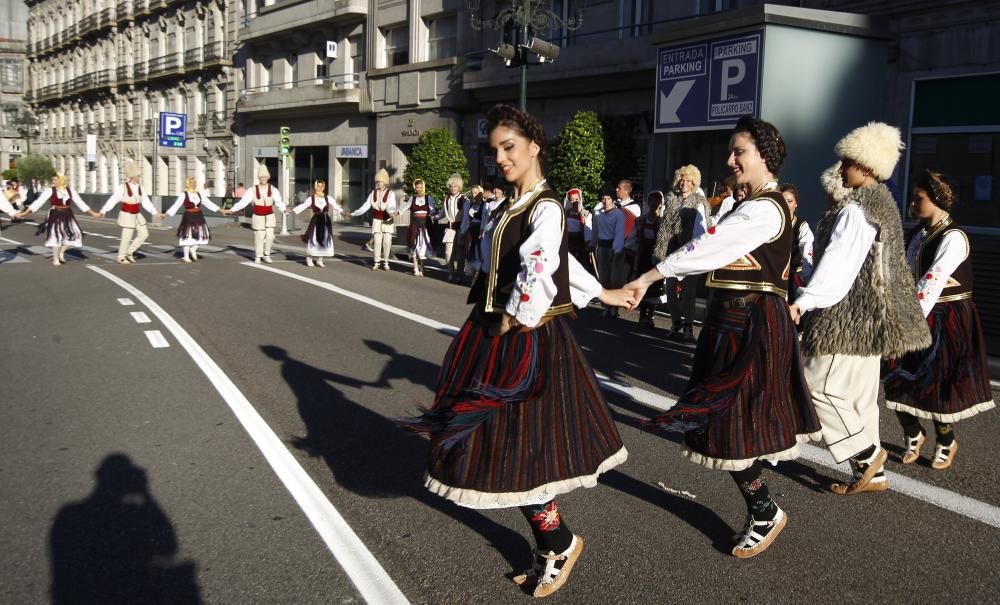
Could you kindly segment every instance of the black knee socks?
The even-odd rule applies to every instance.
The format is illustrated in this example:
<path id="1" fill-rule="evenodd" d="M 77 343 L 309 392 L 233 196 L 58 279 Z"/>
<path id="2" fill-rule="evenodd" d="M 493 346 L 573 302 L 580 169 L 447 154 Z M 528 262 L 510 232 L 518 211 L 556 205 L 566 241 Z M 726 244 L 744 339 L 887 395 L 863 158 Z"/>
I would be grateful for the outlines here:
<path id="1" fill-rule="evenodd" d="M 750 467 L 741 471 L 731 471 L 731 475 L 737 484 L 747 504 L 750 513 L 757 521 L 765 521 L 773 519 L 777 512 L 777 506 L 770 497 L 768 488 L 764 479 L 760 463 L 756 462 Z"/>
<path id="2" fill-rule="evenodd" d="M 948 447 L 954 442 L 955 436 L 954 438 L 953 425 L 950 423 L 943 423 L 934 421 L 935 430 L 937 438 L 937 443 L 943 447 Z"/>
<path id="3" fill-rule="evenodd" d="M 518 507 L 530 524 L 539 551 L 561 553 L 568 549 L 572 542 L 573 535 L 562 518 L 556 502 L 553 500 L 540 505 Z"/>
<path id="4" fill-rule="evenodd" d="M 897 417 L 904 430 L 905 437 L 909 439 L 914 438 L 921 433 L 922 429 L 918 418 L 906 412 L 897 411 Z M 945 423 L 934 421 L 937 443 L 947 448 L 954 440 L 954 431 L 952 423 Z"/>

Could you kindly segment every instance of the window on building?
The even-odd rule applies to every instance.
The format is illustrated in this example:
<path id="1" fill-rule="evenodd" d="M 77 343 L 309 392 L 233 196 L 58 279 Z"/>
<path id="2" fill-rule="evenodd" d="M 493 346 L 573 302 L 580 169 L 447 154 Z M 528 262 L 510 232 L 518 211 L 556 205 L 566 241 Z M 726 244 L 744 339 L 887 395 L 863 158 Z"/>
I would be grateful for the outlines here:
<path id="1" fill-rule="evenodd" d="M 350 58 L 351 63 L 347 68 L 348 73 L 358 74 L 365 71 L 365 44 L 364 39 L 361 35 L 348 38 Z"/>
<path id="2" fill-rule="evenodd" d="M 4 88 L 13 88 L 20 89 L 22 80 L 21 75 L 21 61 L 18 59 L 5 58 L 0 60 L 0 85 Z"/>
<path id="3" fill-rule="evenodd" d="M 320 60 L 315 66 L 315 78 L 319 80 L 326 79 L 328 76 L 328 66 L 324 60 Z"/>
<path id="4" fill-rule="evenodd" d="M 428 35 L 428 44 L 427 59 L 432 60 L 455 56 L 456 52 L 457 26 L 457 16 L 452 13 L 431 18 L 426 20 Z"/>
<path id="5" fill-rule="evenodd" d="M 385 41 L 384 67 L 390 67 L 409 63 L 409 29 L 407 25 L 397 26 L 399 27 L 388 28 L 382 31 Z"/>

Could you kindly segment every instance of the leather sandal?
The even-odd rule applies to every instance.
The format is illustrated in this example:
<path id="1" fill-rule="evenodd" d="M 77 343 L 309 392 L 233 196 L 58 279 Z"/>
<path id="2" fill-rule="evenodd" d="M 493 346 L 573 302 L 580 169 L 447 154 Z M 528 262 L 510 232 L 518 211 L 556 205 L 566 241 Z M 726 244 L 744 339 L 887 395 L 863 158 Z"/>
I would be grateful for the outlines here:
<path id="1" fill-rule="evenodd" d="M 888 489 L 888 481 L 880 481 L 872 484 L 872 480 L 878 471 L 882 468 L 888 457 L 887 451 L 883 448 L 879 448 L 879 451 L 871 462 L 866 464 L 862 471 L 861 463 L 855 463 L 855 474 L 856 480 L 852 483 L 847 484 L 837 483 L 833 483 L 829 488 L 831 492 L 840 495 L 851 495 L 859 493 L 885 491 Z"/>
<path id="2" fill-rule="evenodd" d="M 533 593 L 534 598 L 544 598 L 554 593 L 562 587 L 568 579 L 574 565 L 582 552 L 584 545 L 583 538 L 575 535 L 568 549 L 560 554 L 551 552 L 539 554 L 545 562 L 545 568 L 537 576 L 537 584 Z M 559 561 L 563 561 L 562 567 L 557 569 L 555 565 Z"/>
<path id="3" fill-rule="evenodd" d="M 958 447 L 957 440 L 953 440 L 949 446 L 943 446 L 937 443 L 934 458 L 932 464 L 932 468 L 939 470 L 944 470 L 950 467 L 954 460 L 957 453 Z"/>
<path id="4" fill-rule="evenodd" d="M 919 459 L 921 448 L 925 441 L 925 436 L 923 432 L 921 432 L 915 437 L 912 438 L 906 437 L 906 450 L 902 456 L 901 463 L 905 465 L 914 463 Z"/>
<path id="5" fill-rule="evenodd" d="M 747 523 L 732 551 L 733 556 L 740 558 L 749 558 L 757 555 L 766 550 L 786 525 L 788 516 L 779 506 L 773 520 L 763 521 L 756 520 L 752 515 L 748 516 Z"/>

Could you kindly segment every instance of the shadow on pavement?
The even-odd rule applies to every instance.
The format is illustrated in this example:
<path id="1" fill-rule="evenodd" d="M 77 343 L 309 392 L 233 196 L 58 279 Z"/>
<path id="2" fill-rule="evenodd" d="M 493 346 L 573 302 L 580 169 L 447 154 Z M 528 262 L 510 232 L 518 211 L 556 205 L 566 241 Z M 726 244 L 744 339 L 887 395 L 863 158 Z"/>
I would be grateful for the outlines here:
<path id="1" fill-rule="evenodd" d="M 97 483 L 92 494 L 83 500 L 65 505 L 56 516 L 49 538 L 52 575 L 51 596 L 54 604 L 106 604 L 171 603 L 196 604 L 201 602 L 194 563 L 174 560 L 179 548 L 173 525 L 149 491 L 146 473 L 123 454 L 116 453 L 105 457 L 96 471 Z"/>

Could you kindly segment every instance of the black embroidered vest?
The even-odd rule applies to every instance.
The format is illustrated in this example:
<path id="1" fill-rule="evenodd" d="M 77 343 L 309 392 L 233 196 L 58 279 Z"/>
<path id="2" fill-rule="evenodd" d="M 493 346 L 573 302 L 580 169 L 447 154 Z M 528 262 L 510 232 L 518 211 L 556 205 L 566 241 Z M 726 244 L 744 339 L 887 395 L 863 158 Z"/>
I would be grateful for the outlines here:
<path id="1" fill-rule="evenodd" d="M 721 289 L 775 293 L 787 299 L 791 252 L 796 238 L 791 227 L 792 221 L 788 207 L 780 193 L 776 191 L 769 191 L 759 194 L 753 201 L 765 200 L 775 205 L 781 213 L 782 219 L 781 229 L 777 235 L 754 250 L 726 266 L 709 273 L 706 286 Z"/>
<path id="2" fill-rule="evenodd" d="M 923 276 L 932 274 L 933 269 L 932 264 L 941 243 L 948 233 L 957 232 L 968 242 L 967 235 L 954 223 L 953 219 L 949 216 L 926 235 L 917 252 L 915 277 L 918 282 Z M 973 279 L 971 260 L 971 255 L 967 255 L 947 280 L 945 288 L 941 292 L 938 302 L 949 302 L 971 298 Z M 911 235 L 911 239 L 920 231 L 919 226 Z"/>

